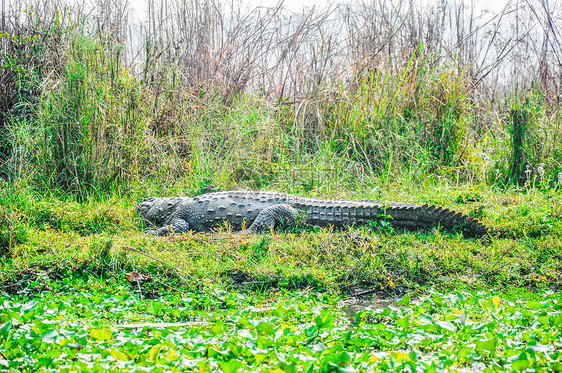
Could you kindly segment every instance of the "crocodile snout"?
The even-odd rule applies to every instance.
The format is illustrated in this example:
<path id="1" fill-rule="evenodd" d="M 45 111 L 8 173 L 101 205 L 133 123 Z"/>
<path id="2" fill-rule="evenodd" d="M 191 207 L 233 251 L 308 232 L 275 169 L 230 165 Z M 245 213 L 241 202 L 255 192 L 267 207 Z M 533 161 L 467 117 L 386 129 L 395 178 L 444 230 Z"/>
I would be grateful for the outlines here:
<path id="1" fill-rule="evenodd" d="M 156 197 L 150 197 L 139 204 L 135 207 L 138 212 L 143 216 L 146 216 L 147 212 L 151 209 L 154 204 L 154 201 L 158 198 Z"/>

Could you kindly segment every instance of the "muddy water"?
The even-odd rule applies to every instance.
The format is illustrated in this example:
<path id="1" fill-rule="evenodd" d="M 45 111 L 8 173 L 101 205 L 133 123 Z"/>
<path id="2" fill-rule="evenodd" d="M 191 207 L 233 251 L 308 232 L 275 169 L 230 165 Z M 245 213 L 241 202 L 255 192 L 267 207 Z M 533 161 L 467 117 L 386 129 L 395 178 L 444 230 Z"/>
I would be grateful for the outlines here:
<path id="1" fill-rule="evenodd" d="M 349 298 L 344 300 L 338 305 L 341 310 L 345 313 L 352 323 L 355 319 L 354 316 L 363 310 L 370 310 L 383 309 L 389 307 L 395 307 L 397 302 L 402 298 L 397 297 L 381 298 L 374 295 L 371 299 L 359 298 Z"/>

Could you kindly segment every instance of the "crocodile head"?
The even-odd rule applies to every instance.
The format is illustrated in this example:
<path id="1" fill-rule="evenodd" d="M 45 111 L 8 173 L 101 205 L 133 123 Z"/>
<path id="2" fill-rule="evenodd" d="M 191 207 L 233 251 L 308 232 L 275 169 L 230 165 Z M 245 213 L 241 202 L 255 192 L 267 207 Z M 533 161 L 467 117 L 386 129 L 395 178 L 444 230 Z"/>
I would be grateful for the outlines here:
<path id="1" fill-rule="evenodd" d="M 179 198 L 170 198 L 150 197 L 142 202 L 136 206 L 136 209 L 143 218 L 156 225 L 159 226 L 173 213 L 175 212 L 176 208 L 181 199 Z"/>

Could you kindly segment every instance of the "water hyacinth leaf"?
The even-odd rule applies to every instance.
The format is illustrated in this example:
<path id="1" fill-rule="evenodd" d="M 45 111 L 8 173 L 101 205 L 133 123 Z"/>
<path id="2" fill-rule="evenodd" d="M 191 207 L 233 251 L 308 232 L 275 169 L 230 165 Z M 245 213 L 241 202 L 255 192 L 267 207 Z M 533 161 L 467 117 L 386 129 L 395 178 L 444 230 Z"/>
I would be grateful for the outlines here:
<path id="1" fill-rule="evenodd" d="M 423 325 L 433 325 L 434 323 L 434 321 L 432 317 L 428 315 L 424 314 L 418 318 L 418 322 Z"/>
<path id="2" fill-rule="evenodd" d="M 271 323 L 263 321 L 265 322 L 260 322 L 256 327 L 256 329 L 260 335 L 265 336 L 270 336 L 275 334 L 275 329 Z"/>
<path id="3" fill-rule="evenodd" d="M 110 353 L 111 356 L 120 361 L 128 361 L 129 359 L 126 355 L 119 351 L 114 349 L 112 349 Z"/>
<path id="4" fill-rule="evenodd" d="M 48 344 L 52 344 L 52 343 L 56 342 L 57 337 L 59 333 L 54 329 L 50 328 L 52 329 L 48 329 L 41 337 L 41 341 Z"/>
<path id="5" fill-rule="evenodd" d="M 215 335 L 219 335 L 224 333 L 225 330 L 223 322 L 219 321 L 211 328 L 211 332 Z"/>
<path id="6" fill-rule="evenodd" d="M 420 354 L 413 350 L 409 352 L 409 358 L 411 361 L 415 361 L 419 358 Z"/>
<path id="7" fill-rule="evenodd" d="M 103 328 L 100 330 L 95 329 L 90 332 L 90 336 L 91 338 L 99 341 L 110 340 L 112 336 L 112 332 L 111 330 L 106 328 Z"/>
<path id="8" fill-rule="evenodd" d="M 308 338 L 310 338 L 314 337 L 318 333 L 318 329 L 316 325 L 310 325 L 309 327 L 305 328 L 305 333 Z"/>
<path id="9" fill-rule="evenodd" d="M 338 372 L 345 373 L 354 373 L 358 371 L 355 369 L 350 365 L 345 367 L 340 367 L 338 368 Z"/>
<path id="10" fill-rule="evenodd" d="M 319 329 L 328 328 L 332 328 L 334 324 L 334 315 L 330 312 L 326 310 L 325 310 L 315 319 L 315 323 L 318 328 Z"/>
<path id="11" fill-rule="evenodd" d="M 541 303 L 538 302 L 533 300 L 526 303 L 526 305 L 529 309 L 533 311 L 537 311 L 541 309 L 542 307 Z"/>
<path id="12" fill-rule="evenodd" d="M 512 364 L 511 365 L 514 371 L 523 371 L 529 366 L 529 362 L 527 358 L 527 354 L 524 351 L 519 354 L 514 355 L 507 359 L 507 361 Z"/>
<path id="13" fill-rule="evenodd" d="M 242 330 L 238 330 L 238 334 L 240 337 L 252 340 L 254 339 L 254 337 L 249 330 L 245 329 L 240 329 Z"/>
<path id="14" fill-rule="evenodd" d="M 20 310 L 20 314 L 19 318 L 25 321 L 30 318 L 34 316 L 37 311 L 38 307 L 38 302 L 34 300 L 28 303 L 24 304 Z"/>
<path id="15" fill-rule="evenodd" d="M 162 303 L 156 301 L 152 303 L 154 313 L 157 314 L 159 314 L 162 310 L 164 306 Z"/>
<path id="16" fill-rule="evenodd" d="M 448 330 L 454 333 L 457 329 L 451 322 L 447 321 L 437 321 L 437 323 L 436 323 L 440 328 Z"/>
<path id="17" fill-rule="evenodd" d="M 2 324 L 2 326 L 0 326 L 0 342 L 6 340 L 12 327 L 12 322 L 10 321 L 5 322 L 7 323 Z"/>
<path id="18" fill-rule="evenodd" d="M 234 359 L 227 362 L 218 363 L 223 372 L 228 373 L 233 373 L 238 371 L 243 368 L 244 368 L 244 364 L 240 361 Z"/>
<path id="19" fill-rule="evenodd" d="M 526 346 L 526 350 L 527 352 L 531 352 L 531 351 L 535 353 L 538 352 L 546 352 L 552 349 L 552 346 L 548 345 L 536 344 L 529 344 Z"/>
<path id="20" fill-rule="evenodd" d="M 492 304 L 493 304 L 492 300 L 483 299 L 479 299 L 478 302 L 480 306 L 484 309 L 488 309 L 491 308 Z"/>
<path id="21" fill-rule="evenodd" d="M 497 307 L 495 308 L 500 308 L 501 302 L 500 298 L 498 296 L 494 296 L 493 298 L 492 296 L 492 300 L 493 304 Z"/>
<path id="22" fill-rule="evenodd" d="M 409 323 L 409 319 L 405 318 L 401 318 L 396 321 L 396 324 L 405 329 L 409 326 L 410 322 Z"/>
<path id="23" fill-rule="evenodd" d="M 343 351 L 338 354 L 336 359 L 338 366 L 342 368 L 345 367 L 349 366 L 351 363 L 351 358 L 349 354 Z"/>
<path id="24" fill-rule="evenodd" d="M 283 307 L 283 305 L 279 305 L 279 306 L 273 309 L 272 311 L 274 315 L 279 316 L 284 315 L 282 314 L 287 314 L 290 309 L 288 308 Z"/>
<path id="25" fill-rule="evenodd" d="M 166 359 L 171 361 L 172 359 L 173 361 L 178 355 L 176 351 L 177 350 L 170 350 L 165 356 Z"/>
<path id="26" fill-rule="evenodd" d="M 549 326 L 549 322 L 547 317 L 545 316 L 539 316 L 537 319 L 538 322 L 544 326 L 547 327 Z"/>
<path id="27" fill-rule="evenodd" d="M 410 359 L 410 355 L 400 351 L 391 351 L 389 357 L 394 359 L 399 362 L 405 361 L 409 361 Z"/>
<path id="28" fill-rule="evenodd" d="M 432 297 L 433 302 L 437 305 L 439 306 L 443 306 L 444 305 L 443 300 L 441 296 L 437 294 L 433 294 Z"/>
<path id="29" fill-rule="evenodd" d="M 20 313 L 19 311 L 15 311 L 8 309 L 6 309 L 3 314 L 0 314 L 0 322 L 5 322 L 10 321 L 14 327 L 20 324 Z"/>
<path id="30" fill-rule="evenodd" d="M 496 350 L 496 346 L 498 341 L 498 337 L 488 339 L 484 340 L 480 340 L 476 342 L 476 347 L 474 348 L 478 351 L 486 351 L 490 353 L 494 352 Z"/>
<path id="31" fill-rule="evenodd" d="M 161 351 L 163 347 L 161 344 L 159 344 L 152 347 L 149 352 L 149 356 L 150 360 L 155 361 L 157 361 L 159 357 Z"/>
<path id="32" fill-rule="evenodd" d="M 411 299 L 409 295 L 407 294 L 405 294 L 403 298 L 395 304 L 403 306 L 409 306 L 411 301 Z"/>
<path id="33" fill-rule="evenodd" d="M 27 303 L 23 305 L 22 306 L 20 310 L 20 311 L 22 315 L 29 312 L 30 311 L 36 310 L 38 307 L 38 302 L 34 300 L 32 301 Z"/>

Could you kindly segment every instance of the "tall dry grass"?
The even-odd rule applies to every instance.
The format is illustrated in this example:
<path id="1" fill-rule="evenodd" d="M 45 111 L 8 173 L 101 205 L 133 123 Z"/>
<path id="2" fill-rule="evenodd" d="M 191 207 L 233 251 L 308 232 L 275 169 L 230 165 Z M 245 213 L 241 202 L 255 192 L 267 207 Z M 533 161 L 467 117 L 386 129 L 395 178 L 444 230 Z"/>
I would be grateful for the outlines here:
<path id="1" fill-rule="evenodd" d="M 545 187 L 556 185 L 562 168 L 560 111 L 559 104 L 561 74 L 560 4 L 545 2 L 511 2 L 497 15 L 481 14 L 464 1 L 422 7 L 406 1 L 359 2 L 296 13 L 279 6 L 248 11 L 224 7 L 214 0 L 150 1 L 148 18 L 137 24 L 126 2 L 100 0 L 89 7 L 72 7 L 61 1 L 11 2 L 2 2 L 0 97 L 0 173 L 8 190 L 19 186 L 84 199 L 117 193 L 179 191 L 184 193 L 231 187 L 274 188 L 315 193 L 336 188 L 370 187 L 406 179 L 413 183 L 437 177 L 446 177 L 461 182 L 526 185 L 533 180 Z"/>

